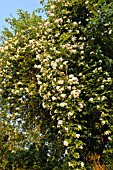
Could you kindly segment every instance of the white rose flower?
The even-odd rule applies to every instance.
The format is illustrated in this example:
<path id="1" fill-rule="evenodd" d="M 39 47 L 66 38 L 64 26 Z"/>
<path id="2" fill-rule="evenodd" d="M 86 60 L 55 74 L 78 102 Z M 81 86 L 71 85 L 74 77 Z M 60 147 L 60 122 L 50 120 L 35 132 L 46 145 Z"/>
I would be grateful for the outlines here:
<path id="1" fill-rule="evenodd" d="M 4 49 L 7 50 L 8 48 L 8 46 L 5 46 Z"/>
<path id="2" fill-rule="evenodd" d="M 65 155 L 69 154 L 68 153 L 67 148 L 65 151 Z"/>
<path id="3" fill-rule="evenodd" d="M 80 124 L 79 126 L 78 124 L 78 129 L 81 130 L 82 129 Z"/>
<path id="4" fill-rule="evenodd" d="M 100 89 L 104 89 L 104 85 L 99 86 L 102 88 Z"/>
<path id="5" fill-rule="evenodd" d="M 106 120 L 103 120 L 101 122 L 103 126 L 106 122 L 104 121 Z"/>
<path id="6" fill-rule="evenodd" d="M 38 84 L 41 85 L 43 83 L 40 81 L 38 81 Z"/>
<path id="7" fill-rule="evenodd" d="M 55 7 L 55 5 L 51 5 L 51 9 L 54 9 Z"/>
<path id="8" fill-rule="evenodd" d="M 65 89 L 64 88 L 64 87 L 61 88 L 57 90 L 60 92 L 61 92 Z"/>
<path id="9" fill-rule="evenodd" d="M 105 135 L 109 135 L 111 133 L 109 131 L 105 131 Z"/>
<path id="10" fill-rule="evenodd" d="M 67 106 L 67 103 L 63 102 L 61 103 L 60 104 L 61 107 Z"/>
<path id="11" fill-rule="evenodd" d="M 63 144 L 64 146 L 68 146 L 69 144 L 67 140 L 64 140 Z"/>
<path id="12" fill-rule="evenodd" d="M 82 49 L 81 54 L 84 54 L 84 51 Z"/>
<path id="13" fill-rule="evenodd" d="M 86 1 L 85 4 L 88 4 L 89 2 L 90 1 Z"/>
<path id="14" fill-rule="evenodd" d="M 112 141 L 112 138 L 110 137 L 108 137 L 108 140 Z"/>
<path id="15" fill-rule="evenodd" d="M 3 52 L 6 50 L 2 47 L 0 47 L 0 51 Z"/>
<path id="16" fill-rule="evenodd" d="M 107 78 L 108 83 L 110 80 L 111 82 L 111 77 Z"/>
<path id="17" fill-rule="evenodd" d="M 82 73 L 79 73 L 79 76 L 82 76 Z"/>
<path id="18" fill-rule="evenodd" d="M 77 77 L 73 77 L 72 80 L 73 81 L 74 81 L 78 82 L 78 78 Z"/>
<path id="19" fill-rule="evenodd" d="M 63 65 L 59 65 L 61 66 L 58 68 L 63 69 Z"/>
<path id="20" fill-rule="evenodd" d="M 99 107 L 101 106 L 97 105 L 97 109 L 101 108 Z"/>
<path id="21" fill-rule="evenodd" d="M 56 89 L 59 90 L 60 88 L 60 86 L 56 86 Z"/>
<path id="22" fill-rule="evenodd" d="M 66 97 L 66 94 L 61 94 L 61 97 L 64 98 Z"/>
<path id="23" fill-rule="evenodd" d="M 74 76 L 75 75 L 71 74 L 70 73 L 69 78 L 73 78 Z"/>
<path id="24" fill-rule="evenodd" d="M 57 83 L 61 85 L 64 83 L 64 80 L 58 80 L 58 82 Z"/>
<path id="25" fill-rule="evenodd" d="M 69 128 L 68 130 L 68 127 L 65 127 L 65 129 L 68 133 Z"/>
<path id="26" fill-rule="evenodd" d="M 34 68 L 38 68 L 38 64 L 37 66 L 35 63 Z"/>
<path id="27" fill-rule="evenodd" d="M 68 161 L 68 166 L 71 167 L 73 165 L 69 162 Z"/>
<path id="28" fill-rule="evenodd" d="M 78 51 L 73 49 L 71 50 L 70 51 L 70 52 L 75 53 Z"/>
<path id="29" fill-rule="evenodd" d="M 52 98 L 53 101 L 57 99 L 54 95 Z"/>
<path id="30" fill-rule="evenodd" d="M 84 167 L 84 162 L 81 162 L 81 167 Z"/>
<path id="31" fill-rule="evenodd" d="M 71 86 L 68 86 L 67 89 L 70 90 L 71 90 Z"/>
<path id="32" fill-rule="evenodd" d="M 103 95 L 101 98 L 102 101 L 106 99 L 105 95 L 104 97 Z"/>
<path id="33" fill-rule="evenodd" d="M 79 96 L 79 92 L 77 90 L 73 90 L 72 92 L 71 90 L 71 96 L 75 97 L 73 98 L 78 98 Z"/>
<path id="34" fill-rule="evenodd" d="M 75 26 L 79 24 L 77 22 L 73 22 L 73 26 Z"/>
<path id="35" fill-rule="evenodd" d="M 58 125 L 62 125 L 63 124 L 63 120 L 58 120 Z"/>
<path id="36" fill-rule="evenodd" d="M 56 69 L 57 65 L 57 62 L 52 61 L 51 64 L 52 68 L 55 69 Z"/>
<path id="37" fill-rule="evenodd" d="M 82 109 L 84 107 L 83 103 L 79 103 L 80 108 Z"/>
<path id="38" fill-rule="evenodd" d="M 76 137 L 79 138 L 80 136 L 80 134 L 76 134 Z"/>
<path id="39" fill-rule="evenodd" d="M 109 34 L 113 33 L 112 32 L 112 30 L 109 30 Z"/>
<path id="40" fill-rule="evenodd" d="M 102 67 L 99 67 L 98 70 L 102 70 Z"/>
<path id="41" fill-rule="evenodd" d="M 74 114 L 72 112 L 68 112 L 68 117 L 72 116 Z"/>
<path id="42" fill-rule="evenodd" d="M 76 32 L 78 35 L 80 31 L 78 30 L 76 30 Z"/>
<path id="43" fill-rule="evenodd" d="M 83 149 L 83 146 L 80 146 L 80 149 Z"/>
<path id="44" fill-rule="evenodd" d="M 48 21 L 44 23 L 45 28 L 46 27 L 51 23 Z"/>
<path id="45" fill-rule="evenodd" d="M 75 41 L 77 39 L 74 37 L 72 37 L 72 41 Z"/>
<path id="46" fill-rule="evenodd" d="M 93 98 L 92 97 L 88 99 L 90 100 L 88 101 L 93 102 Z"/>

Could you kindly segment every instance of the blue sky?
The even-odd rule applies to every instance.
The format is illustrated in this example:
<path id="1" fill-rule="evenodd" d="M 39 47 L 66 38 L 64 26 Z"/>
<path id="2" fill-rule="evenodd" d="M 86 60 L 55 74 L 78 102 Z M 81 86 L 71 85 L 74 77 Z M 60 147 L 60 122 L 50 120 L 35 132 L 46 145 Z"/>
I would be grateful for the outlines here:
<path id="1" fill-rule="evenodd" d="M 31 13 L 32 13 L 32 11 L 40 7 L 41 7 L 40 2 L 40 0 L 0 0 L 0 32 L 3 30 L 3 26 L 6 26 L 7 28 L 7 24 L 5 22 L 5 18 L 11 17 L 10 16 L 11 13 L 14 17 L 18 18 L 17 17 L 17 9 L 21 9 L 25 11 L 27 11 Z M 45 17 L 44 15 L 43 17 Z"/>

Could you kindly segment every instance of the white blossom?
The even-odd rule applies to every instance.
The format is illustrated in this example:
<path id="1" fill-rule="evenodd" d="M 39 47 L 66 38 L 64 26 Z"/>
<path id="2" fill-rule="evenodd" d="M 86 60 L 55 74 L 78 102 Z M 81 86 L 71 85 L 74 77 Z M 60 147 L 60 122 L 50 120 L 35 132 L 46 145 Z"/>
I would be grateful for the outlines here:
<path id="1" fill-rule="evenodd" d="M 70 73 L 69 78 L 73 78 L 74 76 L 75 75 L 71 74 Z"/>
<path id="2" fill-rule="evenodd" d="M 108 137 L 108 140 L 112 141 L 112 138 L 110 137 Z"/>
<path id="3" fill-rule="evenodd" d="M 90 102 L 93 102 L 93 98 L 91 96 L 89 99 Z"/>
<path id="4" fill-rule="evenodd" d="M 108 77 L 107 80 L 108 82 L 111 81 L 111 77 Z"/>
<path id="5" fill-rule="evenodd" d="M 79 138 L 80 136 L 80 134 L 76 134 L 76 137 Z"/>
<path id="6" fill-rule="evenodd" d="M 59 106 L 63 107 L 67 106 L 67 103 L 63 102 L 59 104 L 61 105 Z"/>
<path id="7" fill-rule="evenodd" d="M 78 51 L 75 49 L 73 49 L 69 52 L 76 53 Z"/>
<path id="8" fill-rule="evenodd" d="M 35 63 L 34 68 L 41 68 L 41 65 L 36 65 Z"/>
<path id="9" fill-rule="evenodd" d="M 52 61 L 51 64 L 52 68 L 55 69 L 56 69 L 57 65 L 58 64 L 54 61 Z"/>
<path id="10" fill-rule="evenodd" d="M 104 97 L 103 95 L 101 98 L 102 101 L 106 99 L 105 95 Z"/>
<path id="11" fill-rule="evenodd" d="M 104 120 L 101 121 L 102 125 L 103 125 L 107 122 Z"/>
<path id="12" fill-rule="evenodd" d="M 83 146 L 80 146 L 80 149 L 83 149 Z"/>
<path id="13" fill-rule="evenodd" d="M 81 130 L 82 129 L 80 124 L 79 126 L 78 124 L 78 129 Z"/>
<path id="14" fill-rule="evenodd" d="M 70 90 L 71 90 L 71 86 L 68 86 L 67 89 Z"/>
<path id="15" fill-rule="evenodd" d="M 68 166 L 71 167 L 73 165 L 69 162 L 68 161 Z"/>
<path id="16" fill-rule="evenodd" d="M 69 144 L 67 140 L 64 140 L 63 144 L 64 146 L 68 146 Z"/>
<path id="17" fill-rule="evenodd" d="M 63 124 L 63 120 L 58 120 L 58 125 L 62 125 Z"/>
<path id="18" fill-rule="evenodd" d="M 81 162 L 81 167 L 84 167 L 84 162 Z"/>
<path id="19" fill-rule="evenodd" d="M 75 26 L 79 24 L 77 22 L 73 22 L 73 26 Z"/>
<path id="20" fill-rule="evenodd" d="M 51 5 L 51 9 L 54 9 L 55 7 L 55 5 Z"/>
<path id="21" fill-rule="evenodd" d="M 48 21 L 44 23 L 44 25 L 45 27 L 49 26 L 50 22 Z"/>
<path id="22" fill-rule="evenodd" d="M 110 31 L 107 33 L 111 34 L 112 32 L 112 30 L 108 30 Z"/>
<path id="23" fill-rule="evenodd" d="M 69 128 L 68 130 L 68 127 L 65 127 L 65 129 L 68 133 Z"/>
<path id="24" fill-rule="evenodd" d="M 68 117 L 72 116 L 74 114 L 72 112 L 68 112 Z"/>
<path id="25" fill-rule="evenodd" d="M 104 85 L 99 86 L 102 88 L 100 89 L 104 89 Z"/>
<path id="26" fill-rule="evenodd" d="M 56 82 L 60 85 L 62 85 L 64 82 L 64 80 L 58 80 L 58 82 Z"/>
<path id="27" fill-rule="evenodd" d="M 68 155 L 68 152 L 66 148 L 65 153 L 65 155 Z"/>
<path id="28" fill-rule="evenodd" d="M 57 99 L 55 96 L 52 96 L 52 99 L 53 101 Z"/>
<path id="29" fill-rule="evenodd" d="M 77 90 L 73 90 L 72 92 L 71 90 L 71 94 L 74 98 L 78 98 L 79 96 L 79 92 Z"/>
<path id="30" fill-rule="evenodd" d="M 88 4 L 89 2 L 90 1 L 86 1 L 85 4 Z"/>
<path id="31" fill-rule="evenodd" d="M 74 37 L 72 37 L 72 41 L 75 41 L 77 39 Z"/>
<path id="32" fill-rule="evenodd" d="M 79 34 L 81 32 L 78 30 L 76 30 L 76 33 Z"/>
<path id="33" fill-rule="evenodd" d="M 111 133 L 109 131 L 105 131 L 105 135 L 109 135 Z"/>
<path id="34" fill-rule="evenodd" d="M 66 94 L 61 94 L 61 97 L 64 98 L 66 97 Z"/>
<path id="35" fill-rule="evenodd" d="M 79 105 L 81 109 L 84 107 L 83 103 L 80 102 Z"/>

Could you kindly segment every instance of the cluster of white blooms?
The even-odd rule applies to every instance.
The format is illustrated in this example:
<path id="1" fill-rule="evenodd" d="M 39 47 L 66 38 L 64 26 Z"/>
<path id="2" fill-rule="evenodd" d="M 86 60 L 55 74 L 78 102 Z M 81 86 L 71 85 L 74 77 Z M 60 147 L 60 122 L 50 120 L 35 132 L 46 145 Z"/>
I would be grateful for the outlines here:
<path id="1" fill-rule="evenodd" d="M 75 77 L 72 73 L 70 76 L 69 74 L 69 78 L 68 82 L 70 85 L 75 84 L 79 84 L 78 79 L 79 78 Z"/>
<path id="2" fill-rule="evenodd" d="M 81 91 L 77 89 L 78 90 L 72 90 L 70 93 L 70 94 L 69 98 L 73 97 L 74 98 L 78 98 L 80 94 Z"/>
<path id="3" fill-rule="evenodd" d="M 57 19 L 54 21 L 54 22 L 58 24 L 63 22 L 63 19 L 61 18 Z"/>

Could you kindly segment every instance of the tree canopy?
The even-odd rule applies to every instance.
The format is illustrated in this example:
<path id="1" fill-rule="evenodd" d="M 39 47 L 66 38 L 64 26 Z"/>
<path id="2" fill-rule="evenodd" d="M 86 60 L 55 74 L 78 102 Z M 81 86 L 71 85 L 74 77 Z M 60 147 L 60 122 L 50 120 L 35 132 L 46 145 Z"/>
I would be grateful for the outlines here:
<path id="1" fill-rule="evenodd" d="M 0 49 L 0 79 L 1 123 L 0 127 L 1 131 L 1 149 L 0 153 L 1 157 L 1 168 L 6 170 L 10 169 L 39 170 L 64 170 L 68 169 L 83 170 L 108 170 L 113 168 L 113 50 L 113 2 L 110 0 L 88 0 L 90 1 L 78 0 L 50 0 L 43 5 L 43 9 L 47 16 L 45 20 L 34 11 L 31 15 L 27 12 L 18 9 L 18 19 L 14 18 L 7 18 L 6 20 L 10 25 L 11 29 L 5 28 L 2 33 L 2 43 Z"/>

